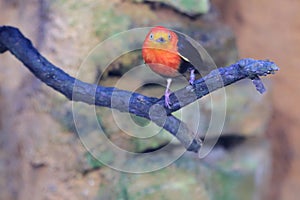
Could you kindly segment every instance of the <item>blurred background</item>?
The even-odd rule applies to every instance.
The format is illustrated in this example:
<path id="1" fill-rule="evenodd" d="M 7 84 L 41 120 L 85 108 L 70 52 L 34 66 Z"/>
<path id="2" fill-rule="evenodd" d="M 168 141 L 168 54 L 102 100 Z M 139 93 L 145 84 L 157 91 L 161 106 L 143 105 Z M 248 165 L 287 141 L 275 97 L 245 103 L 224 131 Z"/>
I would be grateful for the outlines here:
<path id="1" fill-rule="evenodd" d="M 45 57 L 71 75 L 75 76 L 81 64 L 88 54 L 98 43 L 115 34 L 136 27 L 163 25 L 187 34 L 203 45 L 211 55 L 218 67 L 225 66 L 235 62 L 240 58 L 271 59 L 281 68 L 276 75 L 264 79 L 268 91 L 263 95 L 258 94 L 249 80 L 242 81 L 226 88 L 227 112 L 223 133 L 213 151 L 205 158 L 201 160 L 191 153 L 186 153 L 174 163 L 162 170 L 145 174 L 132 174 L 115 171 L 104 165 L 87 152 L 76 133 L 72 116 L 72 104 L 65 97 L 46 86 L 38 80 L 8 52 L 0 56 L 0 199 L 171 199 L 226 199 L 230 200 L 251 199 L 278 199 L 291 200 L 298 199 L 300 183 L 299 136 L 298 131 L 300 127 L 297 101 L 300 99 L 297 61 L 300 50 L 300 2 L 296 0 L 254 0 L 250 1 L 234 0 L 113 0 L 109 1 L 99 0 L 0 0 L 0 24 L 16 26 L 28 37 Z M 109 109 L 99 110 L 99 120 L 107 131 L 111 140 L 117 145 L 130 151 L 139 152 L 155 151 L 166 144 L 170 139 L 166 133 L 147 142 L 136 141 L 126 135 L 120 137 L 122 131 L 114 127 Z M 118 58 L 105 72 L 101 71 L 98 60 L 93 60 L 93 66 L 85 74 L 90 79 L 96 79 L 103 73 L 100 84 L 111 85 L 134 65 L 143 63 L 139 52 Z M 200 128 L 205 131 L 210 114 L 209 100 L 203 99 L 200 104 L 201 122 Z M 143 93 L 160 96 L 164 89 L 150 86 L 140 89 Z M 109 162 L 119 158 L 109 152 L 100 152 L 104 159 Z M 82 112 L 83 126 L 89 126 L 89 113 Z M 87 129 L 87 135 L 93 139 L 95 130 Z M 136 122 L 142 126 L 145 121 L 136 118 Z M 129 164 L 142 166 L 146 163 L 132 163 L 128 160 Z M 108 53 L 119 46 L 106 49 Z M 164 160 L 169 155 L 161 155 L 160 159 Z M 172 150 L 179 148 L 177 143 Z"/>

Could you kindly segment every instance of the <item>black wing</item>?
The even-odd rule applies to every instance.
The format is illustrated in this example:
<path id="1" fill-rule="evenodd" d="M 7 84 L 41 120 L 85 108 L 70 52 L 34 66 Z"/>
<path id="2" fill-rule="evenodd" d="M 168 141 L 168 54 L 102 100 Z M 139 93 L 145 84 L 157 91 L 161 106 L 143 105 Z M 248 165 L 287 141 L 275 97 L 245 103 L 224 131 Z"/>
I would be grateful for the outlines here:
<path id="1" fill-rule="evenodd" d="M 202 74 L 202 73 L 207 71 L 208 70 L 208 66 L 206 66 L 200 54 L 197 49 L 193 46 L 185 36 L 179 33 L 176 33 L 178 37 L 178 41 L 177 45 L 179 54 L 181 56 L 182 60 L 182 62 L 180 68 L 180 72 L 184 73 L 187 69 L 192 68 Z"/>

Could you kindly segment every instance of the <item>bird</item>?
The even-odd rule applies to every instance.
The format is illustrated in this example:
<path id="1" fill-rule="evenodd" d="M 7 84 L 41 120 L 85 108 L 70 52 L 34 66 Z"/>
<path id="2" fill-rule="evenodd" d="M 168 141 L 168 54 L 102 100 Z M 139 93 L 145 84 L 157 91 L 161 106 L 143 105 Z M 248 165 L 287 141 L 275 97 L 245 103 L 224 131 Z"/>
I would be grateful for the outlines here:
<path id="1" fill-rule="evenodd" d="M 165 92 L 165 107 L 171 109 L 170 94 L 171 94 L 170 87 L 173 78 L 178 77 L 187 72 L 190 72 L 189 83 L 193 86 L 195 79 L 195 72 L 200 73 L 201 67 L 204 71 L 207 69 L 199 52 L 184 35 L 173 31 L 165 27 L 161 26 L 152 27 L 146 36 L 142 46 L 142 56 L 145 63 L 154 72 L 167 79 L 167 84 Z"/>

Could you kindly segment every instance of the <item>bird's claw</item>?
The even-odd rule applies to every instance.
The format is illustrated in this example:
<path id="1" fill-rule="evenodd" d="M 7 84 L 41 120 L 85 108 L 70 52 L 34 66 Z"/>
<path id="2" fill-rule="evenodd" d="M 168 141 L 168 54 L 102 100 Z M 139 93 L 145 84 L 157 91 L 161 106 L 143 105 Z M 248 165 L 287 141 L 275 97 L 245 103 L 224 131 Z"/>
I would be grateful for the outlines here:
<path id="1" fill-rule="evenodd" d="M 194 79 L 190 79 L 189 82 L 190 85 L 194 85 Z"/>
<path id="2" fill-rule="evenodd" d="M 193 86 L 195 85 L 188 85 L 187 87 L 186 85 L 186 90 L 191 91 L 189 92 L 193 92 L 195 89 Z"/>
<path id="3" fill-rule="evenodd" d="M 193 69 L 191 69 L 190 73 L 190 77 L 189 81 L 190 85 L 194 85 L 195 77 L 195 70 Z"/>
<path id="4" fill-rule="evenodd" d="M 170 94 L 171 93 L 167 92 L 165 94 L 165 107 L 169 109 L 171 108 Z"/>

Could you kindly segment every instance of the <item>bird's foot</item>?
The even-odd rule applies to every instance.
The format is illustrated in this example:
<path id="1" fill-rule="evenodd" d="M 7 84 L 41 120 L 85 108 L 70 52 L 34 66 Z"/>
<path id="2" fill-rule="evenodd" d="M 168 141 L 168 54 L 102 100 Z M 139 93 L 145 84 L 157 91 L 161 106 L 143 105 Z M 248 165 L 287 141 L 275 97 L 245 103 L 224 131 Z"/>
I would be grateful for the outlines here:
<path id="1" fill-rule="evenodd" d="M 194 92 L 195 88 L 194 89 L 193 85 L 188 85 L 188 87 L 187 85 L 185 89 L 191 92 Z"/>
<path id="2" fill-rule="evenodd" d="M 166 91 L 165 94 L 165 107 L 169 108 L 170 110 L 171 106 L 170 95 L 171 93 L 168 91 Z"/>
<path id="3" fill-rule="evenodd" d="M 189 81 L 190 85 L 194 85 L 195 77 L 195 70 L 193 69 L 191 69 L 190 73 L 190 77 Z"/>

